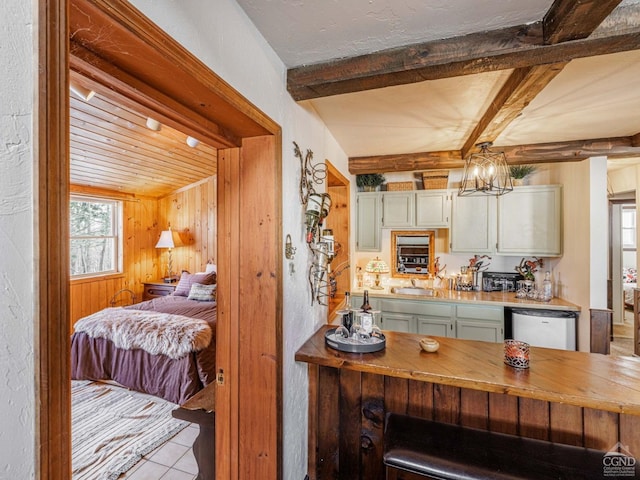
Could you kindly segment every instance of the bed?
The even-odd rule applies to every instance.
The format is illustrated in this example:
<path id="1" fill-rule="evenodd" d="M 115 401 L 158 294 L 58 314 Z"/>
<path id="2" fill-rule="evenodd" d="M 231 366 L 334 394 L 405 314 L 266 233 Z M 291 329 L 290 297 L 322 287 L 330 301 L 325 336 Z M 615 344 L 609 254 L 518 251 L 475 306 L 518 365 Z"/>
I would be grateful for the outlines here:
<path id="1" fill-rule="evenodd" d="M 624 267 L 623 270 L 623 280 L 622 282 L 625 308 L 633 309 L 634 299 L 634 289 L 637 288 L 637 269 Z"/>
<path id="2" fill-rule="evenodd" d="M 126 307 L 111 307 L 79 320 L 75 323 L 71 343 L 72 380 L 112 380 L 128 388 L 160 397 L 177 404 L 183 403 L 215 379 L 215 328 L 217 315 L 215 296 L 215 273 L 191 274 L 183 273 L 173 295 L 156 298 Z"/>

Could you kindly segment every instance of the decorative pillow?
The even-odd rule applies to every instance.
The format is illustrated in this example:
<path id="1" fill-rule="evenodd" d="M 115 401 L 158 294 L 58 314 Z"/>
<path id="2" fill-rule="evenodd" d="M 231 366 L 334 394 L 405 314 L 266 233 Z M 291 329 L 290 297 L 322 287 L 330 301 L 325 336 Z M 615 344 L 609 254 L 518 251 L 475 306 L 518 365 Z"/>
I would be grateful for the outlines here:
<path id="1" fill-rule="evenodd" d="M 188 297 L 191 287 L 194 283 L 198 283 L 204 285 L 211 285 L 216 283 L 216 273 L 192 274 L 187 272 L 183 272 L 174 292 L 173 295 L 178 296 L 183 296 Z"/>
<path id="2" fill-rule="evenodd" d="M 637 269 L 624 267 L 623 270 L 623 283 L 637 283 Z"/>
<path id="3" fill-rule="evenodd" d="M 188 297 L 189 300 L 206 301 L 216 301 L 216 290 L 217 286 L 215 284 L 209 285 L 205 285 L 197 283 L 193 283 L 191 287 Z"/>

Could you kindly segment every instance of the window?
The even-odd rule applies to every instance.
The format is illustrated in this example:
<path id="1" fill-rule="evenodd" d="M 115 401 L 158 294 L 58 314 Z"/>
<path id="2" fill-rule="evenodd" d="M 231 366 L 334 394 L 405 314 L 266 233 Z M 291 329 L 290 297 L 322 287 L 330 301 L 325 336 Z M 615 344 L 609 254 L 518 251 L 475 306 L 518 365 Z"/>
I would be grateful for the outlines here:
<path id="1" fill-rule="evenodd" d="M 635 206 L 622 206 L 622 243 L 623 249 L 636 250 L 636 210 Z"/>
<path id="2" fill-rule="evenodd" d="M 70 203 L 70 268 L 72 277 L 99 275 L 119 272 L 121 268 L 120 254 L 121 248 L 120 232 L 121 228 L 121 202 L 113 200 L 72 196 Z"/>

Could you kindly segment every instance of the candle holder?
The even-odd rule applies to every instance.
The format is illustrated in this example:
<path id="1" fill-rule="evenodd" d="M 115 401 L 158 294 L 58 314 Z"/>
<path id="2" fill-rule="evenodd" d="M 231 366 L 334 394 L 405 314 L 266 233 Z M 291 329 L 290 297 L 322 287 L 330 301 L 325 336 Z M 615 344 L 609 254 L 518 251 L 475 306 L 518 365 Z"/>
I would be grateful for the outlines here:
<path id="1" fill-rule="evenodd" d="M 504 363 L 512 367 L 520 369 L 525 369 L 529 368 L 529 354 L 530 346 L 528 343 L 516 340 L 504 340 Z"/>

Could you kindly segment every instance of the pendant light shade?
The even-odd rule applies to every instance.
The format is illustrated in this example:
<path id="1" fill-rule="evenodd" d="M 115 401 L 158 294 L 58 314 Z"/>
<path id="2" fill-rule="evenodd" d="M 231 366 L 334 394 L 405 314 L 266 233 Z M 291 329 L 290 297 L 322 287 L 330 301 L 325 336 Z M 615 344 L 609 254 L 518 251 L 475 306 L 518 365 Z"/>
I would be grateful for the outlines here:
<path id="1" fill-rule="evenodd" d="M 513 190 L 513 186 L 510 171 L 504 152 L 492 152 L 488 149 L 492 146 L 491 142 L 485 142 L 477 145 L 480 147 L 480 152 L 471 154 L 466 161 L 464 169 L 462 181 L 458 192 L 459 196 L 482 195 L 491 195 L 498 196 L 509 192 Z"/>

